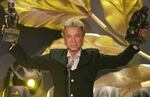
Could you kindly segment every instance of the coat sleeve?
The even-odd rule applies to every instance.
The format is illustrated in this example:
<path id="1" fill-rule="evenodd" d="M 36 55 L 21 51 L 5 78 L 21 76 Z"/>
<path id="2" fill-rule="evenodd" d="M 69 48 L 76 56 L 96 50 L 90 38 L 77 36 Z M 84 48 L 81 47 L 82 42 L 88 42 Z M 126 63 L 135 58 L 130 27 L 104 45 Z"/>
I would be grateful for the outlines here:
<path id="1" fill-rule="evenodd" d="M 98 61 L 99 59 L 98 64 L 100 64 L 96 66 L 99 66 L 96 68 L 101 69 L 116 69 L 118 67 L 123 66 L 128 64 L 128 63 L 134 56 L 139 50 L 140 49 L 135 50 L 137 49 L 134 49 L 132 45 L 129 45 L 123 52 L 117 55 L 107 55 L 99 54 L 98 57 L 99 55 L 98 59 L 99 57 Z"/>
<path id="2" fill-rule="evenodd" d="M 15 57 L 16 61 L 21 65 L 25 67 L 37 69 L 41 69 L 46 70 L 48 69 L 48 63 L 49 63 L 47 59 L 47 55 L 43 56 L 39 56 L 31 57 L 28 55 L 26 53 L 21 47 L 20 45 L 16 44 L 13 48 L 9 50 L 10 54 L 14 57 Z"/>

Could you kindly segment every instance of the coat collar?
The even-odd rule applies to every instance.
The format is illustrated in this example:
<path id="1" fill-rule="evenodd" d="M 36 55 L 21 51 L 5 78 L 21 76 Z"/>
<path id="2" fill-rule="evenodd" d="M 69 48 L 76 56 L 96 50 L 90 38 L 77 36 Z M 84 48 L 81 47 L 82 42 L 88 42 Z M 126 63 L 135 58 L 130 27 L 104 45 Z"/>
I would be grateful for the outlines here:
<path id="1" fill-rule="evenodd" d="M 89 60 L 89 56 L 86 50 L 85 49 L 81 49 L 81 53 L 79 62 L 77 68 L 77 69 L 82 67 L 87 64 Z M 67 53 L 67 49 L 64 53 L 63 58 L 62 56 L 63 59 L 61 60 L 65 61 L 64 64 L 65 62 L 64 66 L 65 64 L 65 68 L 68 62 Z"/>
<path id="2" fill-rule="evenodd" d="M 64 49 L 61 51 L 61 55 L 60 52 L 55 54 L 56 57 L 55 57 L 57 61 L 61 63 L 61 65 L 62 63 L 64 67 L 66 67 L 68 63 L 67 53 L 67 49 Z M 81 49 L 81 54 L 79 62 L 77 68 L 80 68 L 87 64 L 89 61 L 90 57 L 88 53 L 85 49 Z"/>

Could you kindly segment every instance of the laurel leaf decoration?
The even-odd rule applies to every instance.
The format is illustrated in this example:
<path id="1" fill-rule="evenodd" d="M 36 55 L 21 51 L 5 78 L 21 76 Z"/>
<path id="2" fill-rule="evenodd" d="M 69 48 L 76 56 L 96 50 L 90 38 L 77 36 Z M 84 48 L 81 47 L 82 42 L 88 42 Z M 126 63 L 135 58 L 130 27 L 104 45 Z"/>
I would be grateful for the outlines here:
<path id="1" fill-rule="evenodd" d="M 105 18 L 107 21 L 116 32 L 121 35 L 124 36 L 126 35 L 126 31 L 128 26 L 129 20 L 130 22 L 131 17 L 135 11 L 140 9 L 142 6 L 142 1 L 140 0 L 100 0 L 100 2 L 104 12 Z"/>
<path id="2" fill-rule="evenodd" d="M 19 15 L 20 19 L 19 18 L 19 23 L 20 23 L 26 26 L 33 27 L 45 27 L 53 29 L 61 29 L 62 26 L 65 21 L 69 18 L 75 18 L 80 19 L 87 18 L 89 14 L 91 9 L 90 8 L 90 0 L 15 0 L 15 7 Z"/>

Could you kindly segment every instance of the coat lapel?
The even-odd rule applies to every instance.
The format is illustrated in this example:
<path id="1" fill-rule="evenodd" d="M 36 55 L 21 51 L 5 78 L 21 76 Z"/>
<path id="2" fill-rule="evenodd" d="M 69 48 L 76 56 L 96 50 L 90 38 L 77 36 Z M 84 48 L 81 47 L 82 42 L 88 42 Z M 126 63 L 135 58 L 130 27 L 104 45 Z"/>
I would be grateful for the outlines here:
<path id="1" fill-rule="evenodd" d="M 60 59 L 57 59 L 66 67 L 68 63 L 67 52 L 67 50 L 65 48 L 60 57 Z"/>
<path id="2" fill-rule="evenodd" d="M 80 68 L 84 66 L 88 63 L 89 63 L 90 56 L 89 55 L 86 51 L 87 50 L 83 50 L 82 49 L 80 58 L 77 68 Z"/>
<path id="3" fill-rule="evenodd" d="M 59 62 L 60 65 L 64 67 L 66 67 L 67 63 L 68 59 L 67 61 L 67 55 L 66 57 L 67 53 L 67 50 L 65 49 L 54 49 L 52 52 L 51 50 L 52 56 L 57 62 Z"/>

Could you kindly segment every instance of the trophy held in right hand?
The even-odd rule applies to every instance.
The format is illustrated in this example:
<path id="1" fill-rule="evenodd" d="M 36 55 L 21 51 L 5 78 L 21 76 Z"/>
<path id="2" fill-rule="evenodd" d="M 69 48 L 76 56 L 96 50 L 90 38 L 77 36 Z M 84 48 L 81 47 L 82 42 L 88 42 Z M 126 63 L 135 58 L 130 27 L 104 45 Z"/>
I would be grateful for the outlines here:
<path id="1" fill-rule="evenodd" d="M 14 44 L 16 44 L 18 40 L 20 33 L 20 32 L 17 28 L 18 20 L 18 16 L 14 6 L 14 3 L 13 2 L 9 2 L 8 5 L 8 9 L 6 10 L 5 19 L 5 25 L 3 25 L 2 30 L 3 38 L 2 36 L 2 41 L 8 42 Z"/>

